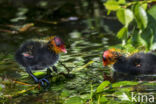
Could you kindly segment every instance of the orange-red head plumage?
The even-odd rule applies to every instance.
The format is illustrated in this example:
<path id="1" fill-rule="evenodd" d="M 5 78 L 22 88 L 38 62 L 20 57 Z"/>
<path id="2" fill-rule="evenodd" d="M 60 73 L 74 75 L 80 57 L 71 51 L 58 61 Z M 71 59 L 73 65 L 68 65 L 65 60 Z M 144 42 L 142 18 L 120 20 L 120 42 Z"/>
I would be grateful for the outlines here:
<path id="1" fill-rule="evenodd" d="M 103 57 L 103 65 L 106 66 L 113 64 L 116 62 L 118 56 L 119 56 L 121 55 L 117 52 L 118 51 L 114 49 L 110 49 L 105 51 L 104 50 Z"/>
<path id="2" fill-rule="evenodd" d="M 62 52 L 67 53 L 67 51 L 64 43 L 59 37 L 54 36 L 50 37 L 50 42 L 49 40 L 50 44 L 49 44 L 51 49 L 57 53 L 58 53 Z"/>

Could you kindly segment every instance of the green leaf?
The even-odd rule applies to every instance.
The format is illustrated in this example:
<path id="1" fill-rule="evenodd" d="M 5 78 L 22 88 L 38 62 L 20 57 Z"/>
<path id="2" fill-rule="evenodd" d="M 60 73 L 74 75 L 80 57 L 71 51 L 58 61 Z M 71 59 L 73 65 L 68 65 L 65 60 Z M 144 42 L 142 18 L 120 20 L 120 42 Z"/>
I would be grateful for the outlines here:
<path id="1" fill-rule="evenodd" d="M 129 92 L 135 89 L 132 88 L 134 87 L 127 87 L 125 88 L 121 88 L 121 92 Z"/>
<path id="2" fill-rule="evenodd" d="M 147 26 L 148 22 L 148 18 L 146 12 L 143 8 L 142 6 L 138 5 L 137 4 L 134 8 L 134 13 L 137 24 L 137 25 L 139 29 L 145 29 Z"/>
<path id="3" fill-rule="evenodd" d="M 105 96 L 101 96 L 99 101 L 101 102 L 99 103 L 103 103 L 107 101 L 108 101 L 106 97 Z"/>
<path id="4" fill-rule="evenodd" d="M 145 46 L 147 51 L 150 50 L 151 45 L 152 46 L 154 38 L 153 32 L 151 28 L 146 28 L 143 32 L 140 37 L 140 42 Z"/>
<path id="5" fill-rule="evenodd" d="M 124 28 L 121 28 L 117 34 L 117 37 L 120 39 L 126 39 L 127 37 L 128 31 L 127 27 L 122 27 Z"/>
<path id="6" fill-rule="evenodd" d="M 118 3 L 121 4 L 125 4 L 126 3 L 125 0 L 118 0 Z"/>
<path id="7" fill-rule="evenodd" d="M 152 31 L 153 39 L 154 37 L 153 42 L 151 45 L 150 50 L 156 50 L 156 11 L 155 13 L 156 9 L 156 5 L 154 6 L 152 6 L 148 11 L 148 15 L 149 13 L 148 17 L 149 23 L 148 24 L 148 28 Z M 148 32 L 148 34 L 149 34 L 149 33 Z"/>
<path id="8" fill-rule="evenodd" d="M 112 87 L 119 87 L 128 86 L 137 85 L 138 83 L 139 82 L 129 81 L 119 81 L 121 82 L 117 82 L 113 84 L 112 83 Z"/>
<path id="9" fill-rule="evenodd" d="M 138 33 L 138 29 L 136 29 L 132 32 L 131 37 L 129 40 L 130 44 L 133 46 L 134 50 L 132 51 L 136 50 L 136 47 L 138 47 L 142 45 L 140 41 L 139 40 L 140 37 Z M 135 47 L 135 48 L 134 49 L 134 47 Z"/>
<path id="10" fill-rule="evenodd" d="M 70 94 L 71 93 L 67 90 L 63 90 L 61 94 L 61 97 L 68 97 Z"/>
<path id="11" fill-rule="evenodd" d="M 98 87 L 96 92 L 98 93 L 104 91 L 104 87 L 105 89 L 109 84 L 110 86 L 110 82 L 109 81 L 105 81 L 101 83 Z"/>
<path id="12" fill-rule="evenodd" d="M 129 9 L 121 9 L 117 11 L 117 17 L 120 22 L 127 27 L 129 24 L 133 19 L 133 12 Z"/>
<path id="13" fill-rule="evenodd" d="M 39 76 L 45 74 L 45 72 L 39 71 L 34 73 L 35 76 Z"/>
<path id="14" fill-rule="evenodd" d="M 68 98 L 70 99 L 64 100 L 66 101 L 62 104 L 83 104 L 83 100 L 79 97 L 75 96 L 73 97 Z"/>
<path id="15" fill-rule="evenodd" d="M 156 5 L 154 6 L 152 6 L 148 11 L 148 12 L 156 21 Z"/>
<path id="16" fill-rule="evenodd" d="M 149 4 L 145 3 L 141 5 L 145 11 L 147 9 L 148 5 Z"/>
<path id="17" fill-rule="evenodd" d="M 104 2 L 104 6 L 106 7 L 106 9 L 113 11 L 115 11 L 121 8 L 121 7 L 118 3 L 118 2 L 110 0 L 105 3 Z"/>
<path id="18" fill-rule="evenodd" d="M 90 99 L 90 94 L 85 94 L 80 96 L 81 98 L 86 100 Z"/>
<path id="19" fill-rule="evenodd" d="M 4 85 L 0 84 L 0 92 L 2 90 Z"/>

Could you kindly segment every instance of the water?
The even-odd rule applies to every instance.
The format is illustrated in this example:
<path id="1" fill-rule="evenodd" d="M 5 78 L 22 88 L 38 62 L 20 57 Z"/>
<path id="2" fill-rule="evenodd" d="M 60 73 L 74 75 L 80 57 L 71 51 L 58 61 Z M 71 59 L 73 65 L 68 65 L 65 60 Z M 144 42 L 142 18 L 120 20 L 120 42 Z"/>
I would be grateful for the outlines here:
<path id="1" fill-rule="evenodd" d="M 73 96 L 77 94 L 87 94 L 90 92 L 90 88 L 91 84 L 97 85 L 103 81 L 103 76 L 102 74 L 103 70 L 101 57 L 104 50 L 111 44 L 110 41 L 114 40 L 110 34 L 101 33 L 95 32 L 90 32 L 88 33 L 81 31 L 85 31 L 81 29 L 79 30 L 75 26 L 71 31 L 71 27 L 73 28 L 73 25 L 78 25 L 85 20 L 81 20 L 77 21 L 69 21 L 65 23 L 54 25 L 56 26 L 43 24 L 36 24 L 29 29 L 23 32 L 11 33 L 5 32 L 1 32 L 1 43 L 0 45 L 1 49 L 0 60 L 1 58 L 0 65 L 0 72 L 1 70 L 0 76 L 3 87 L 2 93 L 4 98 L 10 97 L 12 99 L 8 102 L 21 103 L 27 102 L 32 103 L 47 103 L 52 102 L 57 104 L 62 103 L 63 99 L 71 94 Z M 55 77 L 58 75 L 54 72 L 54 77 L 52 80 L 52 84 L 51 88 L 47 91 L 41 92 L 38 88 L 33 89 L 34 86 L 36 86 L 33 81 L 28 75 L 23 68 L 18 65 L 14 59 L 14 55 L 17 49 L 25 40 L 30 39 L 43 39 L 50 36 L 52 35 L 56 35 L 62 38 L 66 45 L 68 53 L 66 54 L 61 54 L 60 61 L 68 67 L 72 71 L 70 72 L 77 76 L 73 79 L 67 79 L 63 76 Z M 59 74 L 62 72 L 67 73 L 64 67 L 57 62 L 56 66 L 58 69 Z M 81 67 L 91 61 L 93 59 L 94 63 L 82 68 Z M 26 93 L 21 92 L 25 89 Z M 3 98 L 4 102 L 9 100 L 4 99 Z M 81 25 L 85 27 L 85 23 Z"/>

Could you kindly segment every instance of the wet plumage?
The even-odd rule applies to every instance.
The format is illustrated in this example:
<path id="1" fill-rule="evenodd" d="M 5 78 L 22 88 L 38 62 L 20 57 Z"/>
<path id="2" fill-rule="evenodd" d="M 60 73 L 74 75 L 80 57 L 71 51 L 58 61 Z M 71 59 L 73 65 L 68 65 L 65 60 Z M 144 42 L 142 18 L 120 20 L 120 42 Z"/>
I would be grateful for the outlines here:
<path id="1" fill-rule="evenodd" d="M 59 55 L 54 52 L 55 51 L 50 50 L 46 42 L 42 41 L 35 41 L 32 40 L 25 42 L 18 50 L 16 53 L 16 61 L 20 64 L 25 67 L 29 67 L 28 66 L 33 70 L 37 70 L 45 68 L 49 66 L 50 65 L 52 65 L 58 60 L 59 56 Z"/>
<path id="2" fill-rule="evenodd" d="M 156 56 L 150 53 L 139 53 L 135 54 L 126 58 L 127 57 L 121 56 L 119 57 L 113 66 L 115 70 L 120 72 L 127 73 L 134 75 L 145 74 L 152 74 L 156 73 Z"/>
<path id="3" fill-rule="evenodd" d="M 15 58 L 18 63 L 24 67 L 29 75 L 34 78 L 35 82 L 39 82 L 44 85 L 44 82 L 50 83 L 49 82 L 46 78 L 41 79 L 41 80 L 35 77 L 31 71 L 32 70 L 41 70 L 45 68 L 49 68 L 49 67 L 53 66 L 53 68 L 55 68 L 54 65 L 58 60 L 59 58 L 59 53 L 62 52 L 66 53 L 65 45 L 59 37 L 53 36 L 50 40 L 46 41 L 42 40 L 29 40 L 22 44 L 15 54 Z"/>
<path id="4" fill-rule="evenodd" d="M 116 73 L 121 73 L 126 74 L 126 75 L 127 78 L 128 76 L 127 76 L 128 74 L 129 76 L 129 77 L 138 75 L 147 75 L 156 74 L 156 55 L 155 55 L 151 53 L 144 53 L 142 52 L 133 54 L 133 55 L 126 57 L 119 52 L 118 52 L 113 49 L 112 49 L 105 51 L 103 54 L 103 65 L 106 66 L 113 64 L 113 67 Z M 119 76 L 117 77 L 121 77 L 123 76 Z"/>

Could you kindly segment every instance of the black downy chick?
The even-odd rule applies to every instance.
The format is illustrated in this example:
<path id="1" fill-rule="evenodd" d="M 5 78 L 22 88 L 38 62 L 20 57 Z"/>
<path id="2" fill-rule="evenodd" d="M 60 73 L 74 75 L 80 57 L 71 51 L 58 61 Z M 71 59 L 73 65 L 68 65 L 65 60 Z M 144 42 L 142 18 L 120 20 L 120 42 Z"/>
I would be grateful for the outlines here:
<path id="1" fill-rule="evenodd" d="M 103 54 L 103 65 L 106 66 L 113 64 L 113 68 L 114 68 L 116 72 L 124 73 L 129 75 L 129 76 L 146 75 L 152 74 L 156 74 L 156 55 L 155 55 L 151 53 L 144 53 L 142 52 L 134 54 L 128 57 L 126 57 L 122 55 L 120 54 L 122 53 L 117 52 L 113 49 L 112 49 L 105 51 Z M 123 76 L 118 76 L 121 77 Z"/>
<path id="2" fill-rule="evenodd" d="M 53 71 L 54 69 L 56 72 L 56 67 L 53 65 L 58 61 L 59 57 L 59 53 L 63 52 L 66 53 L 67 53 L 65 46 L 63 42 L 59 37 L 54 36 L 50 38 L 49 41 L 37 40 L 29 40 L 27 41 L 23 44 L 20 47 L 17 51 L 15 55 L 15 58 L 18 63 L 24 67 L 25 67 L 27 73 L 33 78 L 36 83 L 40 83 L 44 87 L 46 82 L 49 87 L 50 82 L 46 79 L 52 76 L 50 75 L 48 75 L 43 78 L 39 79 L 35 76 L 33 74 L 31 70 L 41 70 L 47 68 L 48 70 L 46 71 L 52 71 L 48 68 L 51 67 L 53 67 Z"/>

